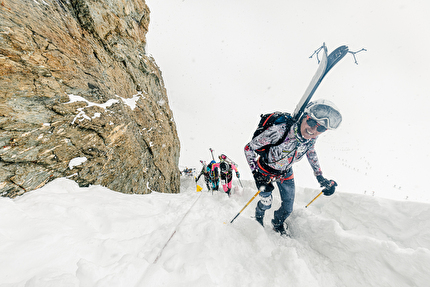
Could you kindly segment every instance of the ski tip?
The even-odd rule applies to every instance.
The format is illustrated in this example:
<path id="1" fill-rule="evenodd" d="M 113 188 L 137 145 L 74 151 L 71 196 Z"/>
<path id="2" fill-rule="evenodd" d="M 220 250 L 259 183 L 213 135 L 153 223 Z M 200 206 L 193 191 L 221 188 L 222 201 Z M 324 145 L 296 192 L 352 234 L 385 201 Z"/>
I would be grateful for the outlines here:
<path id="1" fill-rule="evenodd" d="M 344 45 L 340 47 L 343 51 L 349 51 L 349 47 L 345 45 Z"/>

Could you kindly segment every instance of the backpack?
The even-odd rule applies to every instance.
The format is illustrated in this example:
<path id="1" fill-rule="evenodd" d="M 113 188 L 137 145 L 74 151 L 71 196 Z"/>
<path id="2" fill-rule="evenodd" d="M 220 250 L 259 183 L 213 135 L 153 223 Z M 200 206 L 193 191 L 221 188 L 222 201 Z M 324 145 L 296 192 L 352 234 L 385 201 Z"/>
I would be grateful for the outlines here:
<path id="1" fill-rule="evenodd" d="M 208 167 L 209 174 L 212 179 L 216 181 L 218 180 L 219 175 L 218 171 L 218 167 L 215 167 L 213 171 L 212 172 L 212 167 L 214 163 L 209 163 L 207 169 Z"/>
<path id="2" fill-rule="evenodd" d="M 220 163 L 220 167 L 221 173 L 225 173 L 224 174 L 229 172 L 231 169 L 230 164 L 225 161 L 224 161 Z"/>
<path id="3" fill-rule="evenodd" d="M 274 113 L 262 114 L 260 116 L 261 118 L 257 128 L 254 133 L 252 139 L 253 139 L 272 126 L 285 123 L 287 124 L 287 128 L 284 134 L 276 143 L 267 145 L 255 151 L 259 156 L 265 159 L 267 158 L 267 154 L 270 148 L 270 147 L 279 145 L 285 140 L 288 133 L 291 127 L 295 122 L 292 117 L 290 113 L 276 112 L 272 112 Z"/>

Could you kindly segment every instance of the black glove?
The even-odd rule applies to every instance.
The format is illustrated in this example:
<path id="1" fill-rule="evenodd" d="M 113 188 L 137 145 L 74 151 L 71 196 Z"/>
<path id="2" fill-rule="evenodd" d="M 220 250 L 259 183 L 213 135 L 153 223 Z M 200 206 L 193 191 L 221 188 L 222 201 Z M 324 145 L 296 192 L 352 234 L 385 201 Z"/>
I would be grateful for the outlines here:
<path id="1" fill-rule="evenodd" d="M 321 175 L 319 175 L 315 178 L 317 178 L 317 180 L 319 183 L 321 187 L 330 187 L 330 181 L 325 178 Z"/>
<path id="2" fill-rule="evenodd" d="M 267 177 L 261 173 L 257 170 L 256 171 L 252 171 L 254 172 L 252 173 L 256 183 L 258 182 L 263 183 L 268 183 L 270 180 L 271 179 Z"/>
<path id="3" fill-rule="evenodd" d="M 268 192 L 273 191 L 274 187 L 270 182 L 272 182 L 271 181 L 270 177 L 264 175 L 257 170 L 253 172 L 253 176 L 255 180 L 257 188 L 263 192 Z M 262 188 L 263 187 L 265 188 Z"/>
<path id="4" fill-rule="evenodd" d="M 333 180 L 328 180 L 321 175 L 318 175 L 317 178 L 318 182 L 319 182 L 321 187 L 323 187 L 325 188 L 321 191 L 325 194 L 324 195 L 328 196 L 332 195 L 335 191 L 335 186 L 337 186 L 337 183 Z"/>
<path id="5" fill-rule="evenodd" d="M 236 174 L 237 178 L 240 178 L 240 174 L 237 170 Z"/>

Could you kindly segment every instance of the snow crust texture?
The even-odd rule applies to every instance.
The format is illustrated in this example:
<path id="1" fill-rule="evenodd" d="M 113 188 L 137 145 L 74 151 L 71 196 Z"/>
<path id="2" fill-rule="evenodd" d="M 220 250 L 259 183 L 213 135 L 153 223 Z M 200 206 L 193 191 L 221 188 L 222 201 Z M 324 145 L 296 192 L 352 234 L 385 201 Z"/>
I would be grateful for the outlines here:
<path id="1" fill-rule="evenodd" d="M 81 188 L 71 180 L 60 178 L 35 191 L 14 199 L 0 198 L 0 287 L 71 286 L 295 286 L 426 286 L 430 279 L 430 206 L 426 203 L 399 201 L 339 192 L 330 197 L 321 196 L 307 208 L 303 208 L 320 190 L 297 188 L 295 210 L 288 220 L 291 238 L 281 237 L 270 229 L 270 220 L 280 203 L 277 190 L 274 191 L 274 204 L 265 217 L 265 228 L 261 227 L 252 217 L 257 200 L 253 201 L 232 224 L 229 223 L 255 193 L 253 181 L 242 181 L 244 188 L 234 188 L 235 192 L 230 199 L 221 192 L 196 191 L 196 186 L 192 178 L 182 178 L 180 194 L 153 193 L 144 195 L 132 195 L 115 192 L 100 186 Z"/>

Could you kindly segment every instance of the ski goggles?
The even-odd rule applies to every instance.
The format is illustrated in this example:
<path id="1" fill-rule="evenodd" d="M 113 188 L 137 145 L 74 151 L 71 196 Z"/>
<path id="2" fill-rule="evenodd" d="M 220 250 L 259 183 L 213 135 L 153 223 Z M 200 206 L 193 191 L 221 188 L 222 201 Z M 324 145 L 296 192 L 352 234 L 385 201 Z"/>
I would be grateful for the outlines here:
<path id="1" fill-rule="evenodd" d="M 317 131 L 321 133 L 326 131 L 327 129 L 327 128 L 319 123 L 314 119 L 312 118 L 308 115 L 307 114 L 307 119 L 306 121 L 308 126 L 312 128 L 316 126 L 317 126 Z"/>
<path id="2" fill-rule="evenodd" d="M 342 116 L 341 115 L 338 111 L 327 105 L 319 104 L 317 104 L 310 107 L 309 112 L 310 117 L 319 123 L 323 123 L 320 125 L 323 126 L 327 129 L 337 129 L 340 124 L 342 120 Z"/>

